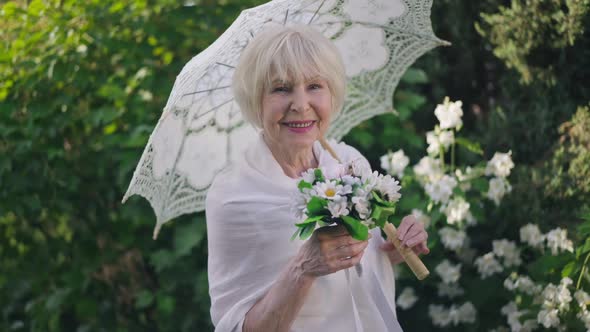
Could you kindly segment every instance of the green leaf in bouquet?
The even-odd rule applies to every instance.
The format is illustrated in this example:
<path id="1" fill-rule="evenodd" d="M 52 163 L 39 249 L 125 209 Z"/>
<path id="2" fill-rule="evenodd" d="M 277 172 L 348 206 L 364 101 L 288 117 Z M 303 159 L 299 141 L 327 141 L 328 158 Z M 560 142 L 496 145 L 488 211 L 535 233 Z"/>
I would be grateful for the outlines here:
<path id="1" fill-rule="evenodd" d="M 474 153 L 478 154 L 483 156 L 483 151 L 479 143 L 471 141 L 465 138 L 460 137 L 455 139 L 455 142 L 459 145 Z"/>
<path id="2" fill-rule="evenodd" d="M 306 188 L 310 188 L 309 189 L 313 188 L 312 184 L 309 183 L 303 180 L 301 180 L 298 184 L 298 189 L 301 191 Z"/>
<path id="3" fill-rule="evenodd" d="M 321 169 L 318 168 L 314 170 L 314 175 L 316 179 L 317 182 L 325 182 L 325 178 L 321 170 Z"/>
<path id="4" fill-rule="evenodd" d="M 297 229 L 290 239 L 290 241 L 292 241 L 296 239 L 299 235 L 301 230 L 301 228 L 297 228 Z"/>
<path id="5" fill-rule="evenodd" d="M 374 191 L 371 192 L 371 193 L 373 197 L 378 203 L 383 204 L 386 202 Z"/>
<path id="6" fill-rule="evenodd" d="M 319 216 L 323 216 L 328 215 L 328 211 L 326 209 L 327 204 L 327 200 L 317 197 L 312 197 L 308 203 L 307 205 L 308 215 L 312 217 Z"/>
<path id="7" fill-rule="evenodd" d="M 371 214 L 370 218 L 374 220 L 380 220 L 381 218 L 381 213 L 383 212 L 383 208 L 381 206 L 377 205 L 375 205 Z"/>
<path id="8" fill-rule="evenodd" d="M 299 227 L 303 226 L 310 223 L 320 221 L 320 220 L 325 217 L 323 216 L 319 215 L 321 216 L 316 216 L 307 218 L 307 219 L 300 223 L 296 223 L 295 225 Z"/>
<path id="9" fill-rule="evenodd" d="M 348 231 L 350 235 L 354 238 L 358 240 L 368 240 L 368 227 L 360 222 L 361 221 L 357 219 L 349 216 L 342 216 L 341 218 L 345 227 Z"/>
<path id="10" fill-rule="evenodd" d="M 315 229 L 316 223 L 314 222 L 308 224 L 301 229 L 300 238 L 301 240 L 305 240 L 309 238 L 312 234 Z"/>

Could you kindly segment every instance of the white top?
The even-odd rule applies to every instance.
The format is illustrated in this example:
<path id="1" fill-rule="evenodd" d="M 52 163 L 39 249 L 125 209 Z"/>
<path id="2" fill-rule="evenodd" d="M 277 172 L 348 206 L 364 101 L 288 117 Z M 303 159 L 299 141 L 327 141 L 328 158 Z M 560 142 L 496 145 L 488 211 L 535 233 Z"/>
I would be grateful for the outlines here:
<path id="1" fill-rule="evenodd" d="M 243 161 L 230 166 L 218 174 L 208 192 L 206 207 L 209 258 L 208 271 L 212 321 L 218 332 L 241 331 L 246 313 L 270 288 L 290 259 L 294 257 L 304 242 L 298 239 L 289 241 L 296 229 L 294 223 L 299 222 L 292 213 L 290 207 L 291 197 L 297 193 L 297 180 L 286 176 L 261 136 L 246 152 Z M 361 261 L 363 271 L 360 277 L 353 268 L 317 278 L 312 285 L 307 297 L 292 326 L 290 331 L 323 332 L 358 332 L 401 331 L 395 312 L 395 284 L 392 266 L 386 254 L 378 249 L 383 240 L 377 227 L 371 231 L 373 236 Z M 343 162 L 360 159 L 368 164 L 365 158 L 355 149 L 343 143 L 329 143 Z M 313 151 L 321 167 L 329 167 L 338 163 L 318 142 L 314 142 Z"/>

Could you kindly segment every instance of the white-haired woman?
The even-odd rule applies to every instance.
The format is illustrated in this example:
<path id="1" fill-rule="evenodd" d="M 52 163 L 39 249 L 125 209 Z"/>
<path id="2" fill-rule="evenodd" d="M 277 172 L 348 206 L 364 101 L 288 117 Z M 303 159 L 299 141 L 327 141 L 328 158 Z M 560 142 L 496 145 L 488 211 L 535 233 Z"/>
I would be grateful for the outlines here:
<path id="1" fill-rule="evenodd" d="M 212 319 L 217 331 L 401 331 L 395 312 L 393 264 L 401 263 L 402 259 L 396 250 L 382 238 L 378 229 L 374 229 L 368 241 L 354 240 L 342 226 L 320 228 L 306 241 L 289 241 L 298 221 L 290 209 L 291 199 L 297 192 L 297 177 L 310 168 L 336 166 L 339 162 L 323 149 L 318 139 L 326 133 L 331 119 L 341 108 L 345 92 L 345 77 L 342 62 L 335 46 L 321 34 L 305 26 L 269 28 L 255 36 L 243 52 L 233 78 L 235 97 L 246 119 L 261 131 L 258 140 L 248 150 L 241 161 L 230 166 L 217 176 L 208 192 L 206 207 L 209 253 L 208 268 Z M 398 228 L 401 242 L 420 254 L 428 253 L 426 233 L 421 223 L 407 215 Z M 361 159 L 368 167 L 366 159 L 354 148 L 342 143 L 331 146 L 343 163 Z M 363 274 L 349 273 L 347 269 L 358 263 L 362 264 Z"/>

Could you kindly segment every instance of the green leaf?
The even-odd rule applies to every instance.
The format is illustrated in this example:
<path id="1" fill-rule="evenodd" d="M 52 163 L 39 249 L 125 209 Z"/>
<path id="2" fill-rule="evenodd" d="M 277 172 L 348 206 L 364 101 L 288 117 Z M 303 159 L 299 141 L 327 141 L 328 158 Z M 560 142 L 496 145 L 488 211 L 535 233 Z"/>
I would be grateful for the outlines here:
<path id="1" fill-rule="evenodd" d="M 312 197 L 308 203 L 307 205 L 308 215 L 311 216 L 319 216 L 319 215 L 323 216 L 327 215 L 328 211 L 324 208 L 327 206 L 327 201 L 318 197 Z"/>
<path id="2" fill-rule="evenodd" d="M 310 223 L 301 230 L 300 238 L 301 240 L 305 240 L 310 237 L 315 229 L 316 223 L 314 222 L 312 223 Z"/>
<path id="3" fill-rule="evenodd" d="M 585 240 L 584 244 L 576 249 L 576 259 L 590 251 L 590 237 L 589 237 Z"/>
<path id="4" fill-rule="evenodd" d="M 478 142 L 474 142 L 464 138 L 459 137 L 455 139 L 455 142 L 459 145 L 474 153 L 481 155 L 483 155 L 483 151 L 479 143 Z"/>
<path id="5" fill-rule="evenodd" d="M 570 262 L 562 269 L 561 274 L 562 278 L 569 277 L 572 273 L 575 267 L 575 261 L 571 261 L 573 262 Z"/>
<path id="6" fill-rule="evenodd" d="M 138 309 L 143 309 L 150 306 L 153 302 L 154 301 L 154 297 L 152 293 L 150 291 L 146 290 L 142 290 L 142 291 L 138 293 L 135 302 L 135 307 Z"/>
<path id="7" fill-rule="evenodd" d="M 343 225 L 345 226 L 349 233 L 352 237 L 358 240 L 368 240 L 368 227 L 362 224 L 358 219 L 348 216 L 342 216 Z"/>
<path id="8" fill-rule="evenodd" d="M 377 202 L 383 204 L 384 206 L 386 202 L 374 191 L 371 192 L 373 197 Z"/>
<path id="9" fill-rule="evenodd" d="M 299 229 L 298 227 L 297 229 L 291 237 L 290 240 L 291 241 L 295 240 L 299 235 L 301 231 L 300 227 Z"/>
<path id="10" fill-rule="evenodd" d="M 375 220 L 377 220 L 381 219 L 381 214 L 383 210 L 382 206 L 376 205 L 373 210 L 370 217 L 371 218 Z"/>
<path id="11" fill-rule="evenodd" d="M 325 179 L 323 174 L 321 170 L 321 169 L 318 168 L 314 170 L 314 174 L 317 182 L 325 182 Z"/>
<path id="12" fill-rule="evenodd" d="M 313 187 L 312 184 L 309 183 L 303 180 L 301 180 L 298 184 L 298 188 L 301 192 L 303 190 L 301 189 L 307 188 L 311 188 Z"/>
<path id="13" fill-rule="evenodd" d="M 402 77 L 401 76 L 401 81 L 405 83 L 415 84 L 420 83 L 428 83 L 428 78 L 424 70 L 413 68 L 409 68 L 409 70 L 408 68 Z"/>
<path id="14" fill-rule="evenodd" d="M 323 216 L 313 216 L 315 217 L 310 217 L 305 220 L 304 221 L 300 223 L 296 223 L 295 225 L 299 227 L 301 227 L 310 223 L 319 221 L 323 219 L 325 217 Z"/>

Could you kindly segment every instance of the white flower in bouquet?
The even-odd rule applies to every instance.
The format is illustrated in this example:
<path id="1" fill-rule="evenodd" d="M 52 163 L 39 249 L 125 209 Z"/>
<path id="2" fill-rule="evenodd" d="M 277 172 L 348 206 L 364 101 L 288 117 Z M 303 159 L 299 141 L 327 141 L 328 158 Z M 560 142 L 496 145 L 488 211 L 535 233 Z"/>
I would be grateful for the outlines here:
<path id="1" fill-rule="evenodd" d="M 346 168 L 345 166 L 341 164 L 337 164 L 337 165 L 327 168 L 322 167 L 322 172 L 325 178 L 329 180 L 338 179 L 343 176 L 346 175 Z"/>
<path id="2" fill-rule="evenodd" d="M 503 268 L 499 262 L 495 259 L 493 252 L 490 252 L 476 259 L 475 264 L 482 278 L 484 279 L 496 273 L 502 272 Z"/>
<path id="3" fill-rule="evenodd" d="M 462 119 L 463 114 L 462 107 L 462 101 L 450 102 L 449 97 L 445 97 L 443 104 L 438 104 L 434 112 L 438 120 L 439 120 L 441 129 L 449 129 L 454 128 L 458 130 L 462 127 Z"/>
<path id="4" fill-rule="evenodd" d="M 455 178 L 448 175 L 444 175 L 436 181 L 426 184 L 424 188 L 429 197 L 436 203 L 441 203 L 446 204 L 449 200 L 453 192 L 453 189 L 457 186 L 457 182 Z"/>
<path id="5" fill-rule="evenodd" d="M 512 168 L 515 167 L 511 157 L 511 150 L 507 153 L 502 153 L 496 152 L 491 160 L 487 163 L 485 171 L 485 175 L 493 175 L 497 177 L 505 178 L 509 176 Z"/>
<path id="6" fill-rule="evenodd" d="M 518 249 L 515 243 L 506 239 L 499 240 L 493 240 L 493 251 L 496 256 L 504 258 L 504 264 L 506 267 L 515 266 L 519 266 L 522 262 L 520 256 L 520 249 Z"/>
<path id="7" fill-rule="evenodd" d="M 348 209 L 348 203 L 346 197 L 340 197 L 340 198 L 333 200 L 329 201 L 327 205 L 327 207 L 333 217 L 336 218 L 348 215 L 350 211 Z"/>
<path id="8" fill-rule="evenodd" d="M 456 297 L 460 296 L 464 294 L 464 290 L 457 283 L 453 284 L 449 284 L 442 282 L 437 285 L 438 290 L 437 294 L 442 297 L 446 296 L 452 299 Z"/>
<path id="9" fill-rule="evenodd" d="M 567 230 L 559 228 L 554 229 L 547 233 L 545 237 L 547 241 L 547 246 L 550 248 L 552 255 L 557 255 L 562 251 L 566 251 L 573 252 L 573 242 L 567 238 Z"/>
<path id="10" fill-rule="evenodd" d="M 408 165 L 410 160 L 401 149 L 395 152 L 386 154 L 380 158 L 381 168 L 385 170 L 388 173 L 395 176 L 399 179 L 401 179 L 403 175 L 405 169 Z"/>
<path id="11" fill-rule="evenodd" d="M 352 192 L 352 187 L 348 185 L 341 185 L 333 180 L 329 180 L 325 182 L 320 182 L 315 185 L 313 189 L 318 196 L 330 200 L 339 200 L 342 196 Z"/>
<path id="12" fill-rule="evenodd" d="M 487 198 L 493 201 L 497 205 L 499 205 L 501 200 L 507 193 L 511 192 L 512 189 L 510 185 L 504 178 L 500 178 L 496 177 L 489 180 L 489 188 L 486 194 Z"/>
<path id="13" fill-rule="evenodd" d="M 466 233 L 461 230 L 457 230 L 450 227 L 444 227 L 439 230 L 439 234 L 444 247 L 451 250 L 457 250 L 463 247 L 466 237 Z"/>
<path id="14" fill-rule="evenodd" d="M 364 185 L 365 190 L 370 191 L 372 191 L 379 184 L 380 174 L 376 171 L 372 172 L 367 172 L 362 175 L 361 180 Z"/>
<path id="15" fill-rule="evenodd" d="M 521 241 L 535 248 L 542 248 L 545 240 L 545 236 L 541 232 L 537 224 L 530 223 L 520 228 L 520 237 Z"/>
<path id="16" fill-rule="evenodd" d="M 381 175 L 378 179 L 377 186 L 376 184 L 376 189 L 380 192 L 386 197 L 389 202 L 397 202 L 401 198 L 401 194 L 399 192 L 401 188 L 398 181 L 394 178 L 389 175 Z"/>
<path id="17" fill-rule="evenodd" d="M 415 294 L 415 290 L 409 287 L 407 287 L 401 292 L 396 301 L 397 304 L 400 308 L 405 310 L 410 308 L 415 304 L 418 299 Z"/>
<path id="18" fill-rule="evenodd" d="M 351 200 L 354 205 L 355 210 L 357 211 L 361 219 L 368 219 L 371 213 L 369 195 L 370 194 L 361 188 L 358 188 L 355 193 Z"/>
<path id="19" fill-rule="evenodd" d="M 346 185 L 353 186 L 357 185 L 361 185 L 361 180 L 360 178 L 349 175 L 345 175 L 341 177 L 342 182 Z"/>
<path id="20" fill-rule="evenodd" d="M 439 263 L 435 269 L 436 273 L 440 276 L 443 282 L 449 284 L 456 283 L 459 279 L 461 275 L 460 270 L 461 264 L 454 265 L 450 263 L 451 262 L 446 259 Z"/>
<path id="21" fill-rule="evenodd" d="M 428 229 L 430 225 L 431 219 L 431 218 L 422 211 L 418 209 L 412 209 L 412 214 L 416 219 L 418 221 L 422 223 L 425 229 Z"/>
<path id="22" fill-rule="evenodd" d="M 442 169 L 440 160 L 430 157 L 426 156 L 421 159 L 413 168 L 414 172 L 422 181 L 426 180 L 426 182 L 432 182 L 440 178 L 444 173 Z"/>
<path id="23" fill-rule="evenodd" d="M 461 223 L 462 221 L 467 219 L 469 213 L 470 203 L 466 202 L 464 198 L 460 197 L 456 197 L 449 202 L 446 206 L 441 207 L 442 212 L 446 215 L 447 219 L 447 223 L 452 225 Z"/>
<path id="24" fill-rule="evenodd" d="M 314 170 L 315 169 L 311 168 L 301 174 L 301 178 L 306 182 L 312 184 L 315 180 L 316 179 Z"/>

